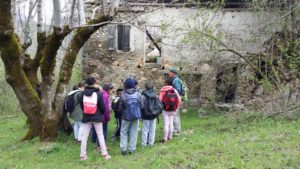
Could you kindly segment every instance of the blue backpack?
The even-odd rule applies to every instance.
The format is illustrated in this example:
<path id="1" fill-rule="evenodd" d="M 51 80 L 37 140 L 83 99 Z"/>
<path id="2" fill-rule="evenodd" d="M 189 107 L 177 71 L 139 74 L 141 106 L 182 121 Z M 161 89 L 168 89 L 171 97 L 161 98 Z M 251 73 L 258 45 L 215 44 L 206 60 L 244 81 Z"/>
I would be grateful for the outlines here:
<path id="1" fill-rule="evenodd" d="M 125 93 L 125 115 L 124 119 L 131 121 L 136 120 L 141 118 L 141 113 L 139 101 L 140 94 L 139 96 L 138 92 L 135 92 L 132 94 Z"/>

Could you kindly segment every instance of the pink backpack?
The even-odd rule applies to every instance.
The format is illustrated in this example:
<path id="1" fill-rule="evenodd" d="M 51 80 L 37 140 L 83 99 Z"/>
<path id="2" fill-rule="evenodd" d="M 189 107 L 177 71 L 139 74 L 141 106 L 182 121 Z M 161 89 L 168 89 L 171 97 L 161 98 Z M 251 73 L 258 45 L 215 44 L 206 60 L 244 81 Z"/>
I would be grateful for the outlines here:
<path id="1" fill-rule="evenodd" d="M 96 113 L 97 109 L 97 94 L 96 92 L 92 92 L 94 93 L 90 96 L 88 96 L 84 95 L 83 98 L 83 113 L 85 114 L 92 115 Z"/>

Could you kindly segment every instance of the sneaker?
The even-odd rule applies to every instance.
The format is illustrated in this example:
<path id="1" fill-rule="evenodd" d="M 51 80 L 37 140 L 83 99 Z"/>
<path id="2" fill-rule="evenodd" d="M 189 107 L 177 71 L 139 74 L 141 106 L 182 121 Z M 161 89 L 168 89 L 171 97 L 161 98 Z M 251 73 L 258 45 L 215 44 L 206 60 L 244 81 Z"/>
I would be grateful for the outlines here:
<path id="1" fill-rule="evenodd" d="M 107 154 L 106 155 L 102 155 L 102 157 L 106 160 L 112 159 L 111 158 L 111 156 Z"/>
<path id="2" fill-rule="evenodd" d="M 121 153 L 122 155 L 126 155 L 127 154 L 126 150 L 122 150 Z"/>
<path id="3" fill-rule="evenodd" d="M 83 161 L 87 159 L 87 156 L 83 156 L 85 157 L 80 157 L 80 161 L 81 160 Z"/>
<path id="4" fill-rule="evenodd" d="M 135 151 L 129 151 L 130 156 L 131 155 L 135 153 Z"/>

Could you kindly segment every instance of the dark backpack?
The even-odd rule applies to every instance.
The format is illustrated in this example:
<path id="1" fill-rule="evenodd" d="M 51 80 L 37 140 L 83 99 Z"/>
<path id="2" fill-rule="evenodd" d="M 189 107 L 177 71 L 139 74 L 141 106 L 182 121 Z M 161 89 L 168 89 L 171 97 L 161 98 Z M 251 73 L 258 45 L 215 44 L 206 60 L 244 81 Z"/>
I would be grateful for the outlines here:
<path id="1" fill-rule="evenodd" d="M 141 118 L 141 112 L 139 102 L 139 94 L 136 92 L 132 94 L 129 94 L 125 93 L 125 117 L 122 117 L 126 120 L 131 121 L 136 120 Z"/>
<path id="2" fill-rule="evenodd" d="M 162 100 L 163 108 L 166 111 L 175 111 L 177 108 L 179 104 L 179 99 L 175 91 L 175 89 L 171 89 L 167 91 L 166 92 Z"/>
<path id="3" fill-rule="evenodd" d="M 162 103 L 160 102 L 158 97 L 150 97 L 146 95 L 144 95 L 146 99 L 145 98 L 145 103 L 143 111 L 143 118 L 151 120 L 159 116 L 159 114 L 161 114 L 163 107 Z"/>
<path id="4" fill-rule="evenodd" d="M 112 110 L 115 112 L 115 116 L 117 117 L 121 117 L 121 113 L 119 111 L 120 100 L 123 98 L 120 97 L 115 98 L 112 102 L 111 105 Z"/>
<path id="5" fill-rule="evenodd" d="M 72 113 L 74 110 L 76 105 L 75 104 L 75 99 L 74 97 L 77 92 L 79 92 L 79 89 L 78 91 L 74 91 L 74 93 L 71 93 L 73 94 L 67 96 L 64 102 L 64 111 L 67 112 Z"/>

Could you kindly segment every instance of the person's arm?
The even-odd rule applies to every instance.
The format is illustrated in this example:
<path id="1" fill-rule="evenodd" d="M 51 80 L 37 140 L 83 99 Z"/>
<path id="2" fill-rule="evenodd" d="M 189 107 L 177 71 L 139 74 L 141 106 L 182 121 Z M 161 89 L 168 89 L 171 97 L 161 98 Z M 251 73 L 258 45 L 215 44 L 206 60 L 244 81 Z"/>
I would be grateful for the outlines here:
<path id="1" fill-rule="evenodd" d="M 144 101 L 145 103 L 145 96 L 144 95 L 140 95 L 139 97 L 140 103 L 140 108 L 142 111 L 145 105 Z"/>
<path id="2" fill-rule="evenodd" d="M 163 97 L 165 92 L 161 91 L 159 94 L 159 100 L 162 101 Z"/>
<path id="3" fill-rule="evenodd" d="M 98 109 L 100 113 L 100 114 L 104 114 L 106 109 L 103 98 L 102 94 L 99 92 L 97 93 L 99 98 L 98 99 Z"/>
<path id="4" fill-rule="evenodd" d="M 182 102 L 181 97 L 182 96 L 180 96 L 178 91 L 174 90 L 177 96 L 179 101 L 179 104 L 180 106 Z"/>
<path id="5" fill-rule="evenodd" d="M 84 95 L 82 91 L 79 95 L 79 99 L 78 99 L 82 112 L 83 110 L 83 95 Z"/>
<path id="6" fill-rule="evenodd" d="M 109 101 L 109 97 L 110 96 L 106 95 L 107 97 L 104 98 L 105 112 L 105 120 L 108 121 L 110 120 L 110 112 Z"/>
<path id="7" fill-rule="evenodd" d="M 176 89 L 179 94 L 181 93 L 181 84 L 178 78 L 175 78 L 173 81 L 173 85 L 172 86 Z"/>
<path id="8" fill-rule="evenodd" d="M 119 98 L 118 111 L 121 115 L 122 114 L 125 108 L 125 107 L 124 103 L 125 105 L 124 99 L 124 95 Z"/>

